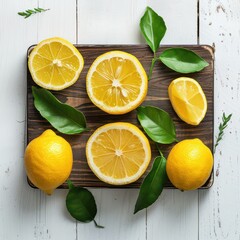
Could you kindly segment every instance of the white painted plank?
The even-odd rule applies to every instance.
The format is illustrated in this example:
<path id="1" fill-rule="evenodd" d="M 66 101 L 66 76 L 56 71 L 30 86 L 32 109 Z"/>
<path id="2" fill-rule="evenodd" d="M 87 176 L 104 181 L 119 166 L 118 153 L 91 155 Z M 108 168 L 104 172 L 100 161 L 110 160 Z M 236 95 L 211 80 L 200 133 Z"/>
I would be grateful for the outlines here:
<path id="1" fill-rule="evenodd" d="M 240 2 L 233 0 L 226 0 L 222 1 L 200 1 L 200 43 L 214 44 L 216 48 L 215 57 L 215 112 L 215 133 L 217 134 L 220 121 L 223 112 L 229 113 L 233 113 L 232 121 L 227 129 L 215 155 L 215 167 L 214 171 L 215 177 L 214 185 L 210 190 L 200 191 L 199 216 L 199 239 L 240 239 L 240 221 L 239 217 L 240 213 L 239 203 L 240 201 L 239 174 L 240 162 L 239 164 L 240 154 L 239 149 L 240 143 L 239 134 L 239 121 L 240 111 L 239 107 L 240 101 L 239 93 L 240 79 L 240 68 L 239 64 L 240 60 L 240 38 L 239 34 L 240 24 Z"/>
<path id="2" fill-rule="evenodd" d="M 147 222 L 147 231 L 148 235 L 147 239 L 155 240 L 160 239 L 174 240 L 178 239 L 183 240 L 196 240 L 198 237 L 198 196 L 197 191 L 181 192 L 178 190 L 164 190 L 157 202 L 153 206 L 149 207 L 148 211 Z"/>
<path id="3" fill-rule="evenodd" d="M 151 6 L 159 15 L 163 16 L 168 28 L 167 33 L 163 40 L 162 44 L 191 44 L 197 42 L 197 0 L 186 0 L 182 1 L 176 0 L 161 0 L 157 1 L 151 0 L 124 0 L 120 1 L 102 0 L 95 1 L 93 5 L 90 0 L 78 0 L 78 37 L 79 43 L 93 44 L 115 44 L 120 43 L 127 44 L 143 43 L 145 42 L 140 33 L 139 25 L 140 19 L 144 12 L 147 6 Z"/>
<path id="4" fill-rule="evenodd" d="M 44 13 L 46 15 L 43 17 L 38 14 L 38 41 L 51 37 L 61 37 L 66 39 L 73 43 L 76 43 L 76 1 L 58 0 L 41 0 L 39 4 L 42 8 L 49 9 L 49 11 Z"/>
<path id="5" fill-rule="evenodd" d="M 133 217 L 132 213 L 138 192 L 135 190 L 94 190 L 99 208 L 98 218 L 101 224 L 105 225 L 106 229 L 101 230 L 97 229 L 92 225 L 88 226 L 82 224 L 78 224 L 79 239 L 82 232 L 87 239 L 159 239 L 160 232 L 162 239 L 177 239 L 197 239 L 198 231 L 198 191 L 180 194 L 178 190 L 165 190 L 159 201 L 149 210 L 146 223 L 145 218 L 145 210 Z M 180 3 L 176 0 L 170 2 L 166 0 L 158 1 L 153 1 L 125 0 L 121 1 L 101 0 L 95 1 L 93 5 L 91 1 L 85 0 L 78 0 L 78 42 L 85 44 L 135 44 L 144 42 L 139 30 L 139 21 L 145 10 L 146 6 L 150 6 L 165 18 L 168 27 L 168 31 L 163 43 L 168 44 L 193 44 L 197 43 L 197 1 L 185 0 Z M 167 231 L 171 225 L 178 226 L 180 220 L 182 221 L 181 228 L 176 226 L 176 231 Z M 175 209 L 179 214 L 177 218 L 171 209 Z M 167 201 L 161 201 L 162 196 Z M 174 203 L 176 207 L 169 206 Z M 155 211 L 150 210 L 155 208 Z"/>
<path id="6" fill-rule="evenodd" d="M 0 2 L 0 31 L 1 55 L 0 62 L 1 82 L 2 92 L 0 96 L 2 114 L 0 127 L 1 133 L 0 139 L 1 151 L 1 159 L 0 166 L 1 170 L 0 179 L 0 215 L 2 216 L 0 222 L 0 239 L 8 240 L 23 239 L 27 240 L 38 239 L 59 239 L 63 236 L 67 239 L 75 239 L 76 233 L 75 222 L 70 221 L 63 209 L 65 198 L 65 192 L 58 191 L 53 196 L 46 199 L 40 192 L 29 187 L 26 181 L 26 176 L 23 165 L 25 120 L 26 98 L 26 52 L 28 47 L 32 44 L 36 43 L 41 38 L 47 37 L 51 32 L 54 34 L 62 34 L 72 40 L 76 38 L 75 29 L 69 30 L 70 25 L 75 26 L 75 4 L 68 1 L 59 0 L 51 1 L 41 1 L 41 7 L 48 7 L 53 8 L 48 12 L 39 14 L 26 19 L 17 15 L 17 12 L 37 7 L 37 1 L 26 0 L 12 1 L 4 0 Z M 63 13 L 67 6 L 68 12 Z"/>
<path id="7" fill-rule="evenodd" d="M 151 207 L 149 209 L 147 213 L 147 239 L 156 240 L 160 238 L 163 239 L 173 240 L 177 239 L 182 240 L 194 240 L 198 238 L 198 191 L 186 192 L 180 192 L 177 190 L 164 190 L 157 202 Z M 197 1 L 190 0 L 178 1 L 155 1 L 151 0 L 147 3 L 162 16 L 166 23 L 168 30 L 163 42 L 165 44 L 197 44 Z"/>
<path id="8" fill-rule="evenodd" d="M 133 215 L 134 207 L 137 197 L 137 190 L 129 189 L 117 189 L 119 190 L 107 189 L 102 190 L 96 189 L 89 189 L 94 194 L 98 209 L 98 213 L 96 217 L 97 223 L 104 226 L 106 228 L 102 229 L 96 228 L 94 224 L 90 223 L 86 224 L 78 223 L 78 239 L 80 240 L 84 235 L 84 239 L 109 240 L 119 240 L 126 239 L 137 240 L 146 239 L 146 224 L 145 220 L 146 216 L 146 212 L 144 211 L 137 215 Z"/>
<path id="9" fill-rule="evenodd" d="M 37 192 L 27 186 L 23 165 L 23 161 L 25 114 L 26 88 L 26 49 L 37 36 L 37 32 L 34 27 L 36 24 L 36 18 L 28 21 L 17 15 L 18 12 L 35 6 L 32 1 L 6 1 L 0 1 L 0 14 L 1 18 L 0 25 L 0 30 L 1 56 L 0 60 L 1 86 L 2 92 L 0 97 L 1 107 L 0 132 L 1 158 L 0 167 L 1 171 L 0 178 L 0 215 L 2 216 L 0 222 L 0 239 L 13 240 L 19 238 L 34 239 L 34 232 L 36 209 Z"/>
<path id="10" fill-rule="evenodd" d="M 38 238 L 43 239 L 76 239 L 76 221 L 71 217 L 66 208 L 65 200 L 67 194 L 67 190 L 55 190 L 52 196 L 47 196 L 43 193 L 39 192 L 39 197 L 37 203 L 37 209 L 36 222 L 37 222 L 35 230 L 35 234 Z"/>
<path id="11" fill-rule="evenodd" d="M 142 13 L 145 6 L 143 1 L 131 1 L 127 0 L 119 1 L 104 0 L 96 1 L 93 5 L 90 1 L 84 0 L 78 0 L 78 42 L 88 44 L 113 44 L 138 43 L 142 41 L 141 36 L 138 30 L 139 21 L 137 19 Z M 105 229 L 96 229 L 94 225 L 78 224 L 79 239 L 81 240 L 80 233 L 84 233 L 85 239 L 104 239 L 108 240 L 135 239 L 141 240 L 146 239 L 146 220 L 145 215 L 146 211 L 142 211 L 142 213 L 137 216 L 133 215 L 134 207 L 138 192 L 134 190 L 95 189 L 93 192 L 95 196 L 99 211 L 97 217 L 97 221 L 101 224 L 105 226 Z"/>
<path id="12" fill-rule="evenodd" d="M 106 0 L 99 0 L 94 2 L 93 5 L 91 1 L 85 0 L 78 0 L 78 37 L 79 43 L 94 44 L 104 44 L 139 43 L 143 40 L 140 34 L 139 29 L 139 23 L 140 17 L 143 13 L 146 6 L 145 1 L 129 0 L 116 1 Z"/>
<path id="13" fill-rule="evenodd" d="M 197 0 L 184 0 L 178 1 L 180 0 L 158 0 L 160 1 L 152 0 L 147 0 L 146 5 L 150 6 L 161 16 L 162 16 L 165 21 L 167 27 L 167 31 L 166 35 L 163 40 L 162 44 L 196 44 L 197 42 Z"/>
<path id="14" fill-rule="evenodd" d="M 37 236 L 41 239 L 76 239 L 76 221 L 71 217 L 69 215 L 66 209 L 65 202 L 67 191 L 65 190 L 55 190 L 54 194 L 50 197 L 45 195 L 44 193 L 40 193 L 40 199 L 38 199 L 37 224 Z M 38 31 L 37 42 L 50 37 L 62 37 L 68 40 L 73 43 L 76 43 L 76 1 L 60 0 L 42 0 L 38 2 L 42 8 L 47 8 L 51 9 L 47 12 L 46 11 L 44 16 L 38 15 L 38 22 L 37 29 Z"/>

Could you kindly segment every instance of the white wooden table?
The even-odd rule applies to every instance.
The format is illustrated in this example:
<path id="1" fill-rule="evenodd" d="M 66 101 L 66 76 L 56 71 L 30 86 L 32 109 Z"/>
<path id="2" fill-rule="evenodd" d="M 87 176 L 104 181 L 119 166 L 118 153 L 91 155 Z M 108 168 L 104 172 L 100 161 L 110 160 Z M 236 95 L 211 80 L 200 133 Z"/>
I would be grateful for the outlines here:
<path id="1" fill-rule="evenodd" d="M 0 101 L 1 106 L 0 129 L 0 148 L 1 152 L 0 167 L 0 240 L 32 240 L 36 239 L 77 240 L 83 239 L 110 240 L 137 240 L 150 239 L 177 240 L 240 239 L 240 135 L 240 0 L 94 0 L 0 0 L 0 84 L 1 88 Z M 158 201 L 147 210 L 136 215 L 132 214 L 138 191 L 134 190 L 107 190 L 95 189 L 91 190 L 95 196 L 98 207 L 97 222 L 106 228 L 97 230 L 93 223 L 85 224 L 74 221 L 69 215 L 65 207 L 66 190 L 58 190 L 50 197 L 28 186 L 23 165 L 23 157 L 25 145 L 26 79 L 26 51 L 29 46 L 43 39 L 54 36 L 64 37 L 74 43 L 145 43 L 139 32 L 139 20 L 148 5 L 164 17 L 168 30 L 163 43 L 168 44 L 208 44 L 216 46 L 215 61 L 215 134 L 223 112 L 234 113 L 231 122 L 215 155 L 214 184 L 211 189 L 186 192 L 181 192 L 177 190 L 164 190 Z M 51 8 L 48 12 L 36 15 L 26 19 L 18 16 L 17 12 L 38 6 L 44 8 Z"/>

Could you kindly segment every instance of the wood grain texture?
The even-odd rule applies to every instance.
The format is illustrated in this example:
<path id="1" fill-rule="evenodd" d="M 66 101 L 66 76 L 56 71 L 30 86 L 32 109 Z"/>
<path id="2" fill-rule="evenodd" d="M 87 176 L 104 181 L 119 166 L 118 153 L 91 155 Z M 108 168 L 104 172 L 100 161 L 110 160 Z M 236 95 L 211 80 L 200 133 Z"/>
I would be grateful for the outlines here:
<path id="1" fill-rule="evenodd" d="M 128 52 L 136 56 L 141 62 L 144 68 L 148 70 L 151 64 L 152 54 L 148 46 L 144 45 L 118 45 L 94 46 L 78 45 L 77 47 L 85 59 L 85 65 L 79 79 L 76 84 L 62 91 L 54 92 L 54 95 L 61 101 L 75 107 L 85 114 L 88 126 L 91 131 L 76 135 L 64 136 L 70 143 L 73 149 L 74 159 L 73 169 L 70 178 L 75 185 L 89 187 L 117 187 L 102 182 L 92 173 L 87 164 L 85 153 L 85 145 L 90 135 L 99 127 L 107 123 L 121 121 L 130 122 L 140 127 L 136 117 L 136 110 L 124 115 L 110 115 L 102 111 L 92 104 L 86 93 L 85 80 L 88 69 L 97 56 L 111 50 L 120 50 Z M 201 72 L 188 75 L 188 76 L 198 80 L 202 87 L 206 95 L 208 103 L 208 111 L 202 123 L 198 126 L 190 126 L 179 119 L 173 110 L 168 98 L 167 88 L 172 80 L 182 75 L 176 73 L 159 63 L 155 66 L 152 77 L 149 83 L 148 94 L 143 105 L 152 105 L 163 109 L 168 112 L 175 122 L 178 140 L 198 137 L 212 150 L 213 132 L 213 53 L 211 48 L 207 46 L 186 46 L 190 49 L 193 50 L 209 62 L 209 66 Z M 30 86 L 34 85 L 30 74 L 28 71 L 28 99 L 27 112 L 28 110 L 27 122 L 28 142 L 41 134 L 45 130 L 52 127 L 47 121 L 43 119 L 33 105 L 33 99 Z M 152 152 L 152 161 L 159 154 L 154 142 L 150 141 Z M 170 145 L 161 145 L 160 148 L 166 157 L 174 144 Z M 126 188 L 139 187 L 145 174 L 138 181 L 128 185 L 120 186 Z M 211 186 L 212 180 L 211 178 L 203 187 L 207 187 Z M 172 187 L 171 183 L 168 181 L 165 187 Z M 162 51 L 170 46 L 161 47 Z M 151 169 L 151 163 L 146 173 Z M 66 188 L 65 184 L 61 187 Z"/>
<path id="2" fill-rule="evenodd" d="M 215 167 L 214 172 L 215 178 L 215 182 L 210 191 L 199 191 L 199 240 L 210 239 L 224 240 L 240 239 L 240 210 L 239 206 L 240 198 L 240 190 L 239 185 L 240 179 L 239 175 L 240 163 L 240 153 L 239 149 L 240 143 L 240 130 L 239 125 L 240 107 L 240 97 L 239 93 L 240 83 L 240 44 L 239 46 L 240 38 L 239 32 L 240 26 L 240 2 L 235 0 L 213 1 L 208 1 L 200 0 L 200 43 L 214 45 L 216 49 L 215 74 L 215 105 L 214 112 L 215 118 L 214 122 L 215 128 L 215 135 L 218 135 L 218 127 L 220 123 L 223 112 L 227 114 L 233 113 L 232 119 L 229 123 L 224 133 L 223 139 L 220 143 L 215 154 Z"/>

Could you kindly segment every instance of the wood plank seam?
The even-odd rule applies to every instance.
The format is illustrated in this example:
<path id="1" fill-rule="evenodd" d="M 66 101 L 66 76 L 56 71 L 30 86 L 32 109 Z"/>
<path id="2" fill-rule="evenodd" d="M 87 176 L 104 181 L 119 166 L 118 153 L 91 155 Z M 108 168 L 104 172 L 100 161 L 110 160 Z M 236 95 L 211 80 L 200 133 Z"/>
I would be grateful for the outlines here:
<path id="1" fill-rule="evenodd" d="M 201 190 L 197 190 L 198 192 L 197 201 L 199 202 L 197 203 L 198 209 L 197 215 L 198 221 L 197 220 L 198 224 L 197 230 L 198 228 L 197 236 L 198 240 L 200 239 L 200 234 L 199 233 L 200 229 L 199 222 L 200 217 L 200 213 L 199 210 L 200 212 L 199 204 L 200 200 L 200 196 L 199 191 Z M 199 19 L 199 14 L 198 17 Z M 199 41 L 199 38 L 198 39 Z"/>
<path id="2" fill-rule="evenodd" d="M 76 0 L 76 19 L 75 17 L 76 25 L 76 42 L 78 45 L 78 20 L 79 18 L 78 13 L 79 15 L 78 8 L 79 4 L 78 6 L 78 0 Z M 76 240 L 78 240 L 78 222 L 79 221 L 75 220 L 75 226 Z"/>
<path id="3" fill-rule="evenodd" d="M 148 223 L 147 219 L 148 215 L 148 210 L 147 212 L 148 208 L 146 208 L 145 211 L 145 227 L 146 225 L 145 232 L 146 232 L 145 235 L 146 240 L 148 239 Z"/>
<path id="4" fill-rule="evenodd" d="M 197 44 L 199 44 L 200 40 L 200 0 L 197 0 Z"/>
<path id="5" fill-rule="evenodd" d="M 78 43 L 78 20 L 79 18 L 78 13 L 79 15 L 78 8 L 78 0 L 76 0 L 76 43 Z"/>
<path id="6" fill-rule="evenodd" d="M 197 0 L 197 44 L 199 44 L 200 40 L 200 0 Z M 198 240 L 199 240 L 199 188 L 197 191 L 197 219 L 198 217 L 197 222 L 197 236 Z"/>

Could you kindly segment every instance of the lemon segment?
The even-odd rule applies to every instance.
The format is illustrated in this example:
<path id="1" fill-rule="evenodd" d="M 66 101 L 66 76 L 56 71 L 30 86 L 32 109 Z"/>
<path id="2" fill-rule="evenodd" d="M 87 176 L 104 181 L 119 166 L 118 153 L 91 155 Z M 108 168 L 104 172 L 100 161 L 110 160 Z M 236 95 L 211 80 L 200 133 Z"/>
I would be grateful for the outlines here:
<path id="1" fill-rule="evenodd" d="M 184 140 L 178 143 L 173 147 L 168 156 L 166 168 L 167 174 L 170 180 L 175 187 L 181 190 L 194 190 L 202 186 L 208 179 L 211 173 L 213 166 L 213 156 L 210 149 L 199 139 L 190 139 Z"/>
<path id="2" fill-rule="evenodd" d="M 193 125 L 198 125 L 204 118 L 206 114 L 207 110 L 207 102 L 206 97 L 201 87 L 197 81 L 191 78 L 181 77 L 173 80 L 169 86 L 168 91 L 169 97 L 172 105 L 175 111 L 179 117 L 181 119 L 187 123 Z"/>
<path id="3" fill-rule="evenodd" d="M 134 56 L 128 53 L 121 51 L 111 51 L 101 55 L 94 61 L 89 70 L 87 76 L 86 81 L 86 86 L 88 95 L 92 102 L 98 107 L 104 111 L 110 114 L 123 114 L 128 112 L 134 109 L 140 105 L 146 97 L 148 86 L 148 82 L 147 75 L 144 69 L 138 59 Z"/>
<path id="4" fill-rule="evenodd" d="M 39 43 L 32 51 L 29 56 L 28 62 L 28 66 L 32 77 L 35 83 L 44 88 L 51 90 L 61 90 L 68 87 L 72 85 L 77 81 L 82 70 L 84 65 L 84 60 L 82 56 L 78 50 L 71 43 L 64 39 L 55 37 L 55 38 L 46 39 Z"/>
<path id="5" fill-rule="evenodd" d="M 123 122 L 112 123 L 107 124 L 97 129 L 90 137 L 86 146 L 86 153 L 88 165 L 97 177 L 104 182 L 115 185 L 121 185 L 128 184 L 135 181 L 140 178 L 147 168 L 151 159 L 151 152 L 150 145 L 148 140 L 141 130 L 132 124 Z"/>
<path id="6" fill-rule="evenodd" d="M 51 195 L 54 190 L 55 189 L 66 181 L 70 174 L 72 169 L 73 159 L 72 149 L 69 143 L 65 139 L 61 137 L 56 135 L 52 130 L 46 130 L 38 137 L 34 139 L 30 142 L 26 148 L 24 157 L 25 165 L 26 172 L 29 179 L 34 185 L 46 193 L 46 194 Z"/>

